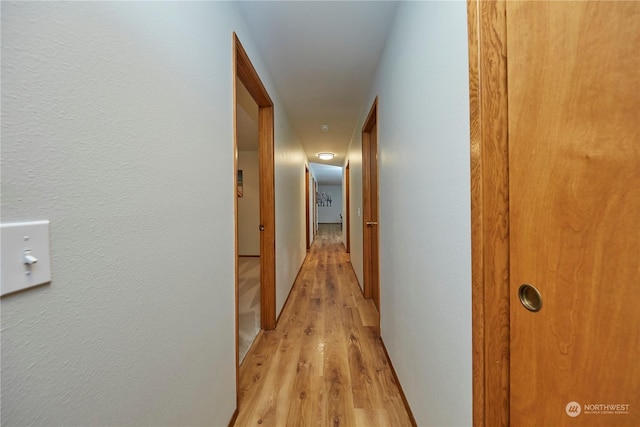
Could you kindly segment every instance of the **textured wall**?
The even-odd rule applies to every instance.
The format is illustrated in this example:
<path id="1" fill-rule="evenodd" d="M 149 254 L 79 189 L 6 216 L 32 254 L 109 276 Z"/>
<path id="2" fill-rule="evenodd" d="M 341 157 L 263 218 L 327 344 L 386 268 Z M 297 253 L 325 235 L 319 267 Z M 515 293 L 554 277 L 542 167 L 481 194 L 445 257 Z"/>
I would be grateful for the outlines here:
<path id="1" fill-rule="evenodd" d="M 379 95 L 378 114 L 380 173 L 381 303 L 382 335 L 407 397 L 419 425 L 456 426 L 471 425 L 472 404 L 471 343 L 470 179 L 467 23 L 465 2 L 407 2 L 400 5 L 395 23 L 387 43 L 369 99 L 363 109 L 359 130 L 375 97 Z M 362 270 L 361 221 L 354 212 L 361 203 L 361 137 L 357 131 L 349 150 L 352 184 L 352 261 L 360 279 Z"/>
<path id="2" fill-rule="evenodd" d="M 306 255 L 305 221 L 305 181 L 304 177 L 306 157 L 297 138 L 291 129 L 286 119 L 282 117 L 276 123 L 276 149 L 275 158 L 276 170 L 275 174 L 276 206 L 276 313 L 280 313 L 282 309 Z M 282 111 L 276 103 L 275 111 Z"/>
<path id="3" fill-rule="evenodd" d="M 232 30 L 237 32 L 274 100 L 278 98 L 260 61 L 236 4 L 229 2 L 2 2 L 2 222 L 51 219 L 52 283 L 2 298 L 1 386 L 2 424 L 7 426 L 130 425 L 226 425 L 235 409 L 233 207 L 235 188 L 232 117 Z M 281 110 L 276 107 L 276 137 L 280 151 L 277 169 L 278 192 L 299 186 L 298 194 L 278 197 L 278 202 L 298 201 L 303 185 L 289 181 L 302 175 L 301 148 L 289 133 Z M 294 227 L 291 238 L 279 241 L 286 258 L 278 269 L 283 294 L 303 255 L 297 241 L 305 235 Z M 303 219 L 302 203 L 278 208 L 289 213 L 278 222 L 300 223 Z"/>

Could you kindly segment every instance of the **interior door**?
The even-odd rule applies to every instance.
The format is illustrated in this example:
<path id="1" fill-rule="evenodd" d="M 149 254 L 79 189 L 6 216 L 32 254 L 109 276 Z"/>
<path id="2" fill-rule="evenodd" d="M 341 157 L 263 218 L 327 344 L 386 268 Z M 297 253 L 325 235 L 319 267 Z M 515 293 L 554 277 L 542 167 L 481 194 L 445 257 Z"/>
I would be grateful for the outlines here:
<path id="1" fill-rule="evenodd" d="M 507 2 L 509 145 L 510 270 L 510 426 L 640 425 L 640 6 L 640 2 Z"/>
<path id="2" fill-rule="evenodd" d="M 306 250 L 309 251 L 311 246 L 310 229 L 310 173 L 308 168 L 305 164 L 305 224 L 306 246 Z"/>
<path id="3" fill-rule="evenodd" d="M 350 205 L 350 165 L 348 162 L 345 168 L 345 181 L 344 179 L 345 187 L 345 209 L 344 207 L 345 215 L 345 245 L 347 254 L 351 253 L 350 248 Z"/>
<path id="4" fill-rule="evenodd" d="M 377 97 L 363 128 L 362 139 L 363 173 L 363 214 L 364 218 L 363 231 L 363 264 L 364 294 L 365 298 L 372 298 L 379 312 L 380 307 L 379 272 L 379 226 L 378 222 L 379 216 L 378 187 L 378 162 L 377 109 Z"/>

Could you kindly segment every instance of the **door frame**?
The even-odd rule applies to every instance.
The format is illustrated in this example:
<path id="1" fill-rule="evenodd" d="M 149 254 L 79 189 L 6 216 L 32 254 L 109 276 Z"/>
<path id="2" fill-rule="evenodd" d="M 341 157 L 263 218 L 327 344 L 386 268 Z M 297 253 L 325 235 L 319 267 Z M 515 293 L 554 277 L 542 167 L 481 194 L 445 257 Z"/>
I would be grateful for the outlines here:
<path id="1" fill-rule="evenodd" d="M 261 328 L 265 330 L 274 329 L 276 324 L 275 305 L 275 201 L 274 166 L 274 119 L 273 104 L 247 54 L 235 33 L 233 33 L 233 108 L 234 200 L 235 256 L 235 303 L 236 363 L 236 384 L 239 384 L 239 367 L 238 332 L 239 322 L 238 315 L 239 305 L 238 238 L 238 206 L 235 185 L 237 166 L 237 97 L 236 78 L 243 84 L 258 106 L 259 171 L 260 175 L 259 189 L 260 197 L 260 222 L 264 229 L 260 234 L 260 288 Z"/>
<path id="2" fill-rule="evenodd" d="M 506 5 L 504 0 L 491 1 L 467 0 L 469 51 L 471 200 L 472 292 L 472 358 L 473 426 L 509 426 L 510 372 L 509 358 L 510 354 L 509 241 L 508 127 L 506 33 Z"/>
<path id="3" fill-rule="evenodd" d="M 363 194 L 363 265 L 364 297 L 373 299 L 378 312 L 380 312 L 380 284 L 379 261 L 380 256 L 379 247 L 379 224 L 374 225 L 378 227 L 376 235 L 377 261 L 374 266 L 367 246 L 369 243 L 367 228 L 370 227 L 367 223 L 371 217 L 372 203 L 370 199 L 371 189 L 371 176 L 370 172 L 371 162 L 376 161 L 376 169 L 378 169 L 377 158 L 377 147 L 378 133 L 376 129 L 376 153 L 371 153 L 371 131 L 378 122 L 378 97 L 376 97 L 362 128 L 362 170 L 363 174 L 362 178 Z M 377 210 L 379 213 L 379 198 L 376 196 Z M 378 173 L 376 173 L 376 188 L 378 188 Z"/>
<path id="4" fill-rule="evenodd" d="M 310 173 L 308 165 L 305 165 L 305 221 L 306 225 L 305 229 L 306 249 L 307 253 L 309 251 L 311 246 L 310 231 Z"/>
<path id="5" fill-rule="evenodd" d="M 345 216 L 344 221 L 345 243 L 346 253 L 350 254 L 350 197 L 350 163 L 347 161 L 345 168 L 345 176 L 344 180 L 345 188 Z"/>

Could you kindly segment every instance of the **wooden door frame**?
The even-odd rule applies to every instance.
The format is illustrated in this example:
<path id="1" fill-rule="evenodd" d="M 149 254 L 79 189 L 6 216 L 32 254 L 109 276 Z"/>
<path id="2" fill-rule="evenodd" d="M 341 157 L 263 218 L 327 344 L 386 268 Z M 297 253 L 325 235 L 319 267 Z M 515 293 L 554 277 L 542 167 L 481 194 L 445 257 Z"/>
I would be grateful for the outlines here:
<path id="1" fill-rule="evenodd" d="M 274 166 L 274 117 L 273 104 L 247 54 L 235 33 L 233 33 L 233 58 L 234 76 L 240 80 L 259 107 L 258 124 L 259 151 L 259 167 L 260 181 L 259 185 L 260 199 L 260 222 L 264 229 L 261 233 L 260 243 L 261 277 L 260 291 L 261 307 L 261 327 L 265 330 L 274 329 L 276 324 L 275 307 L 275 201 Z M 234 103 L 234 153 L 237 153 L 236 117 L 235 113 L 237 106 L 235 81 L 234 77 L 233 93 Z M 235 203 L 236 227 L 236 237 L 237 235 L 237 197 Z M 238 272 L 236 264 L 236 292 L 238 287 Z M 236 293 L 236 323 L 237 322 L 238 298 Z M 235 251 L 237 261 L 238 251 L 237 236 Z M 234 162 L 237 170 L 237 155 Z"/>
<path id="2" fill-rule="evenodd" d="M 313 181 L 313 200 L 314 200 L 313 204 L 314 208 L 313 219 L 313 240 L 315 240 L 315 237 L 318 231 L 318 223 L 317 219 L 318 215 L 318 202 L 317 198 L 318 190 L 318 185 L 316 180 L 315 178 L 311 181 Z"/>
<path id="3" fill-rule="evenodd" d="M 471 191 L 472 296 L 472 339 L 473 359 L 472 363 L 473 425 L 477 427 L 509 426 L 510 374 L 509 234 L 508 132 L 506 21 L 506 5 L 504 0 L 493 1 L 467 0 L 469 49 Z"/>
<path id="4" fill-rule="evenodd" d="M 378 277 L 377 283 L 378 289 L 376 290 L 372 284 L 371 275 L 372 268 L 371 263 L 371 259 L 367 254 L 367 241 L 366 237 L 367 231 L 367 219 L 371 217 L 370 185 L 371 187 L 370 164 L 372 158 L 377 160 L 377 152 L 374 156 L 370 153 L 371 131 L 378 122 L 378 97 L 376 97 L 362 128 L 362 146 L 363 180 L 362 184 L 363 188 L 363 274 L 364 287 L 363 292 L 365 298 L 373 298 L 376 306 L 380 312 L 379 270 L 377 273 Z M 375 236 L 378 236 L 378 260 L 379 258 L 379 229 Z M 378 173 L 375 178 L 378 179 Z"/>
<path id="5" fill-rule="evenodd" d="M 310 237 L 310 173 L 308 165 L 305 165 L 305 210 L 306 234 L 305 232 L 306 238 L 306 247 L 307 253 L 310 249 L 311 244 Z"/>
<path id="6" fill-rule="evenodd" d="M 346 253 L 350 254 L 350 198 L 350 164 L 348 161 L 345 167 L 345 177 L 344 181 L 345 185 L 345 216 L 344 220 L 345 234 L 345 243 Z"/>

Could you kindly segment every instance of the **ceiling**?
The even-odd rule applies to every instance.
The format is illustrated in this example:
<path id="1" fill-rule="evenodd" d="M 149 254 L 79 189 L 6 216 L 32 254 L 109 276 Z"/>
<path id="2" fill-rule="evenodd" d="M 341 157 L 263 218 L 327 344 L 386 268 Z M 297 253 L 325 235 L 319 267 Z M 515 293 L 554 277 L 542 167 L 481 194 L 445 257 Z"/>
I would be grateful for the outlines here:
<path id="1" fill-rule="evenodd" d="M 309 166 L 316 180 L 319 185 L 342 185 L 342 167 L 338 166 L 324 164 L 311 162 L 310 161 Z"/>
<path id="2" fill-rule="evenodd" d="M 393 21 L 398 2 L 392 1 L 242 1 L 242 9 L 250 30 L 276 88 L 279 98 L 296 133 L 300 139 L 310 162 L 321 162 L 315 155 L 320 152 L 332 152 L 336 154 L 335 160 L 323 162 L 343 167 L 348 146 L 364 104 Z M 322 132 L 321 125 L 329 125 L 329 132 Z"/>

